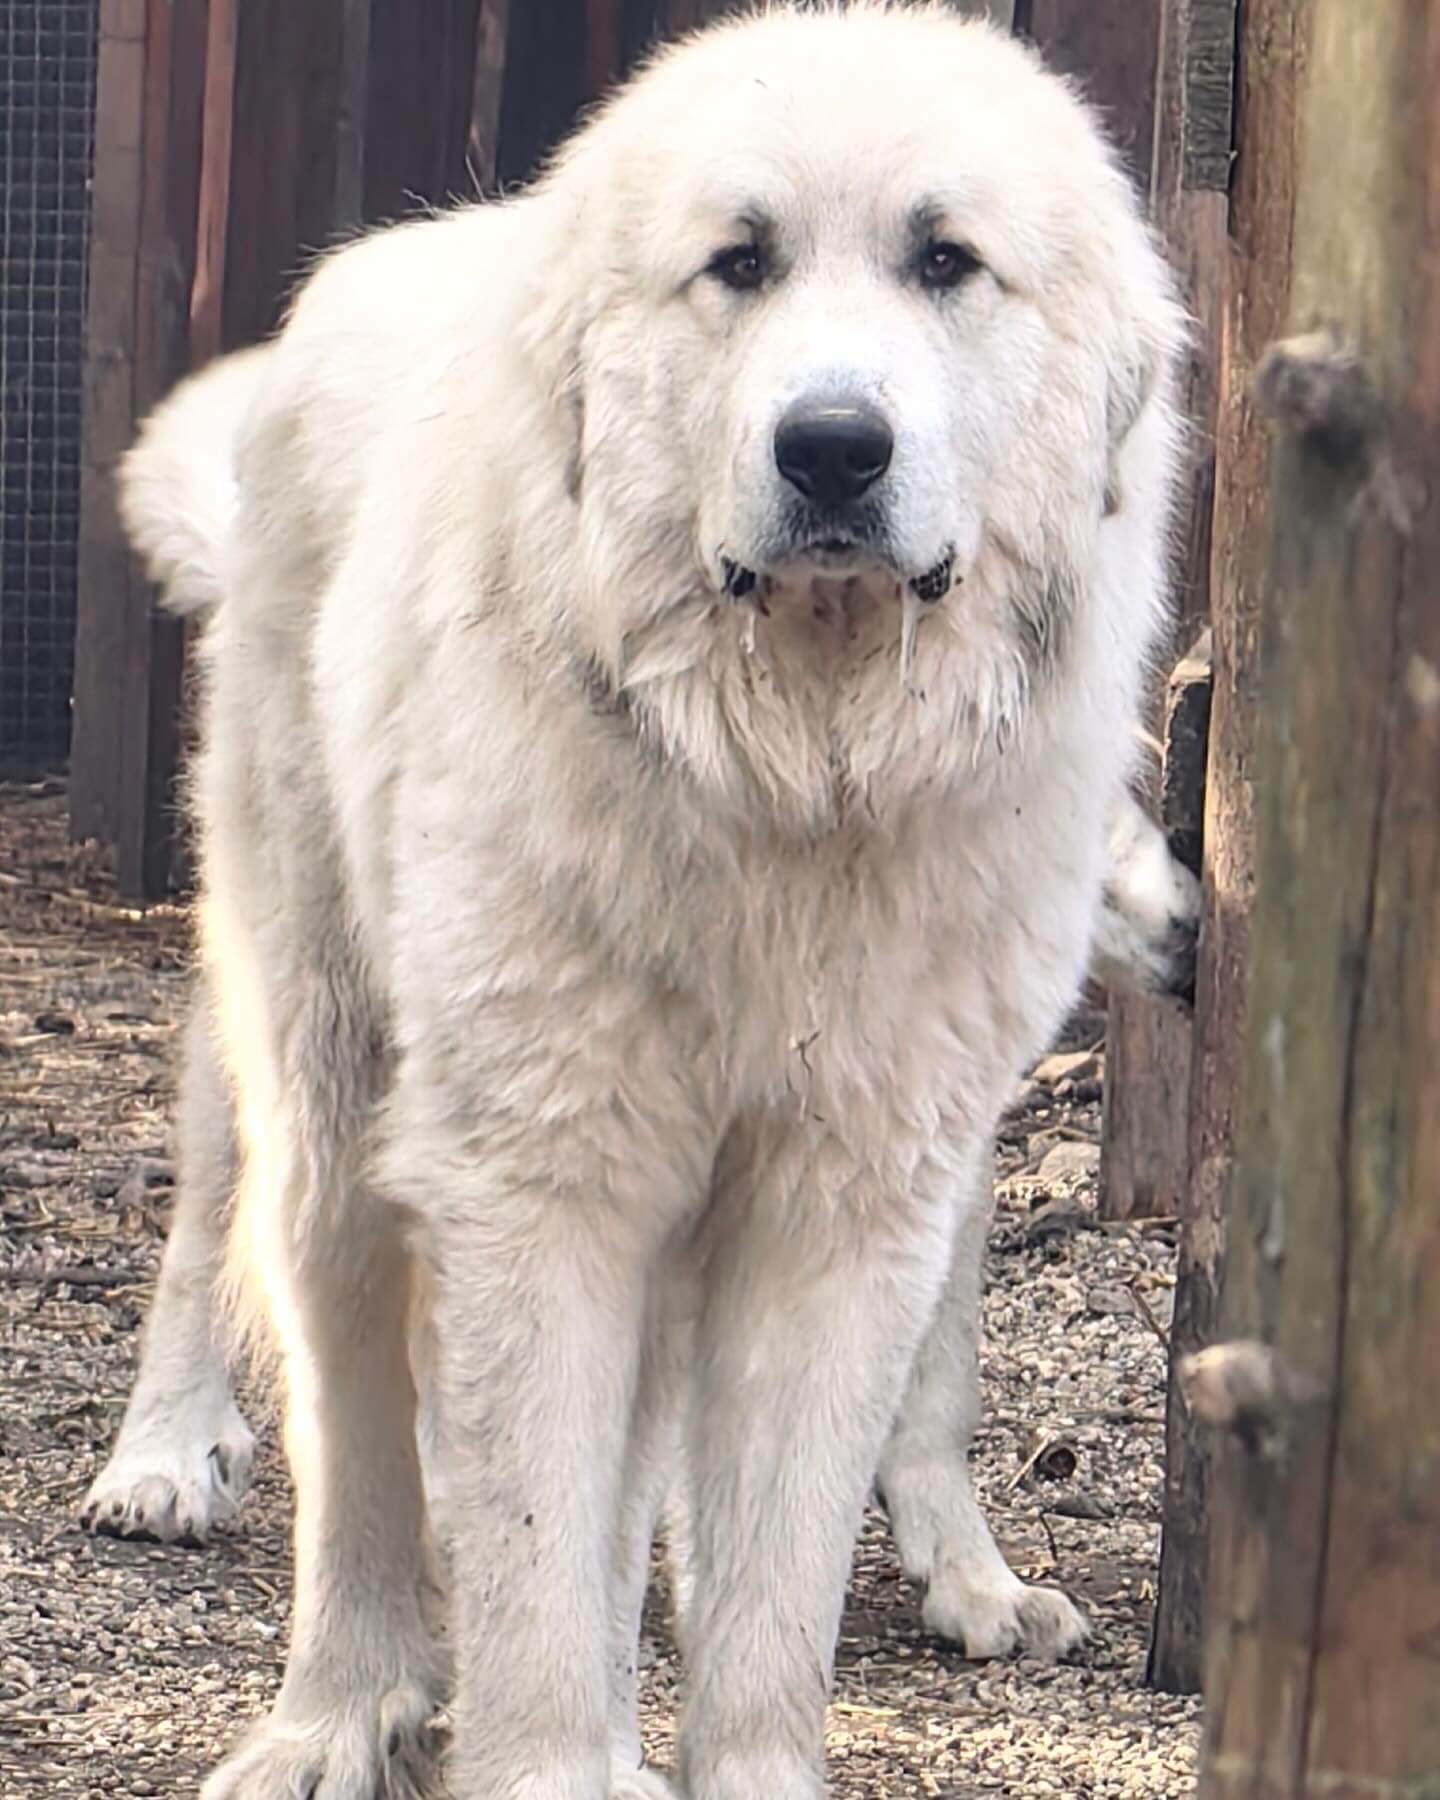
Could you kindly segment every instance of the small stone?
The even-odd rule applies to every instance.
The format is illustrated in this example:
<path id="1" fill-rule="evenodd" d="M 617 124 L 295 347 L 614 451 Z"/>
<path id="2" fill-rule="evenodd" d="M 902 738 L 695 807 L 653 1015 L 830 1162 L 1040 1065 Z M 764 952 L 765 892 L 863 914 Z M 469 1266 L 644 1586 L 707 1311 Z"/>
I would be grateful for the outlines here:
<path id="1" fill-rule="evenodd" d="M 1065 1141 L 1057 1144 L 1047 1152 L 1039 1167 L 1038 1180 L 1050 1189 L 1064 1182 L 1076 1183 L 1093 1179 L 1098 1174 L 1100 1162 L 1100 1150 L 1097 1144 Z"/>
<path id="2" fill-rule="evenodd" d="M 1100 1056 L 1090 1052 L 1054 1053 L 1044 1058 L 1033 1070 L 1033 1081 L 1046 1086 L 1054 1086 L 1065 1081 L 1077 1082 L 1098 1079 L 1102 1066 Z"/>

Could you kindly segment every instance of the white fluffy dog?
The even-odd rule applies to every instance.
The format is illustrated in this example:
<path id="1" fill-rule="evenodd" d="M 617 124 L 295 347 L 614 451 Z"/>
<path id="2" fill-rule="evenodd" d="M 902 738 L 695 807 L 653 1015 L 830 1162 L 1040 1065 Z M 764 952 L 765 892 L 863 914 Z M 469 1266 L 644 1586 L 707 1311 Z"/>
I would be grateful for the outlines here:
<path id="1" fill-rule="evenodd" d="M 811 1800 L 821 1792 L 823 1711 L 852 1538 L 877 1465 L 906 1563 L 971 1648 L 1062 1647 L 1080 1628 L 1064 1597 L 1020 1585 L 990 1540 L 965 1476 L 991 1133 L 1020 1069 L 1049 1039 L 1085 972 L 1149 654 L 1163 616 L 1165 535 L 1177 454 L 1170 378 L 1181 327 L 1165 272 L 1089 112 L 1020 45 L 936 10 L 859 5 L 730 22 L 664 55 L 589 124 L 528 196 L 371 237 L 325 261 L 215 420 L 209 452 L 180 436 L 199 389 L 162 412 L 125 469 L 127 519 L 159 579 L 224 596 L 205 634 L 205 741 L 197 779 L 205 978 L 243 1152 L 231 1247 L 283 1356 L 297 1500 L 295 1617 L 287 1676 L 272 1715 L 206 1785 L 207 1800 L 368 1800 L 411 1779 L 443 1672 L 430 1629 L 426 1514 L 409 1343 L 423 1335 L 454 1580 L 453 1791 L 467 1800 L 590 1800 L 659 1790 L 639 1765 L 633 1665 L 648 1551 L 662 1494 L 685 1549 L 681 1630 L 690 1673 L 678 1772 L 691 1800 Z M 222 1386 L 213 1440 L 245 1451 Z"/>

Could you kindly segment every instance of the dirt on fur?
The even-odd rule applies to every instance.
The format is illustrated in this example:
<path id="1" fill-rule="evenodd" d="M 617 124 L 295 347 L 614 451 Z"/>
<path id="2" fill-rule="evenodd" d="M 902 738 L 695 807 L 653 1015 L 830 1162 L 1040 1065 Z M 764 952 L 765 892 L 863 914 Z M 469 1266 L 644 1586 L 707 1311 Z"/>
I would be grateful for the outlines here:
<path id="1" fill-rule="evenodd" d="M 0 785 L 0 1792 L 7 1800 L 186 1795 L 279 1687 L 290 1600 L 288 1489 L 268 1397 L 247 1391 L 244 1405 L 263 1442 L 255 1484 L 237 1520 L 202 1550 L 89 1538 L 76 1525 L 77 1506 L 115 1439 L 173 1196 L 166 1128 L 176 1023 L 184 1007 L 192 932 L 183 908 L 132 909 L 117 902 L 104 856 L 69 843 L 62 784 Z M 970 1663 L 921 1627 L 918 1595 L 900 1574 L 882 1515 L 869 1514 L 854 1563 L 827 1740 L 835 1800 L 1166 1797 L 1193 1793 L 1199 1705 L 1143 1686 L 1159 1534 L 1166 1333 L 1173 1298 L 1174 1234 L 1165 1224 L 1102 1226 L 1094 1215 L 1104 1014 L 1082 1010 L 1018 1099 L 1002 1130 L 986 1304 L 985 1419 L 975 1455 L 978 1483 L 999 1537 L 1023 1576 L 1061 1583 L 1088 1612 L 1094 1635 L 1069 1664 Z M 670 1764 L 679 1673 L 658 1598 L 646 1623 L 644 1722 L 650 1759 Z"/>

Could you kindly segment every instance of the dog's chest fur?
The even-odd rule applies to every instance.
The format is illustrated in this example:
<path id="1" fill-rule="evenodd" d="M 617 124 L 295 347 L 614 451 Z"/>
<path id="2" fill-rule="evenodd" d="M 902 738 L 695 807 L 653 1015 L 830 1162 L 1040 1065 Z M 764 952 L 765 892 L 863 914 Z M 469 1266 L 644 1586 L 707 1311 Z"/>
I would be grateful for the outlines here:
<path id="1" fill-rule="evenodd" d="M 803 589 L 737 602 L 700 601 L 665 614 L 626 645 L 606 688 L 623 704 L 628 725 L 658 760 L 672 764 L 722 810 L 745 822 L 768 821 L 782 834 L 810 843 L 849 827 L 891 835 L 914 805 L 962 782 L 972 795 L 987 786 L 996 752 L 1020 733 L 1028 706 L 1030 677 L 1018 647 L 992 628 L 985 606 L 957 593 L 951 606 L 923 607 L 890 586 L 876 592 L 855 581 L 815 581 Z"/>
<path id="2" fill-rule="evenodd" d="M 564 635 L 521 636 L 494 614 L 366 655 L 365 670 L 391 669 L 427 696 L 403 712 L 411 730 L 397 741 L 379 683 L 331 741 L 331 765 L 384 809 L 356 823 L 355 845 L 387 845 L 378 886 L 351 856 L 350 875 L 382 967 L 396 952 L 394 918 L 447 980 L 435 1000 L 463 1037 L 498 1030 L 528 992 L 548 1018 L 564 994 L 582 1056 L 585 1025 L 627 993 L 684 1018 L 685 1053 L 705 1063 L 721 1111 L 748 1104 L 791 1106 L 826 1119 L 882 1090 L 925 1113 L 963 1093 L 978 1119 L 998 1106 L 1018 1064 L 1051 1028 L 1079 976 L 1099 872 L 1074 845 L 1100 834 L 1068 811 L 1019 656 L 969 591 L 920 619 L 909 684 L 899 670 L 899 608 L 772 605 L 768 618 L 717 600 L 676 607 L 627 645 L 620 671 L 586 659 Z M 409 992 L 435 985 L 401 945 Z M 367 622 L 352 615 L 333 641 L 350 646 Z"/>
<path id="3" fill-rule="evenodd" d="M 901 688 L 895 625 L 879 608 L 772 610 L 767 618 L 713 607 L 643 645 L 622 698 L 606 682 L 577 681 L 584 717 L 548 720 L 558 767 L 587 772 L 559 790 L 571 811 L 563 828 L 525 834 L 538 886 L 558 909 L 557 931 L 576 933 L 641 979 L 693 1001 L 730 1091 L 822 1115 L 852 1092 L 893 1081 L 921 1105 L 964 1088 L 982 1111 L 1028 1049 L 1035 1011 L 1052 1012 L 1046 991 L 1072 981 L 1085 908 L 1068 899 L 1077 928 L 1050 920 L 1041 892 L 1020 891 L 1033 869 L 1013 792 L 1035 778 L 1027 756 L 996 760 L 990 740 L 966 734 L 978 707 L 954 668 L 954 622 L 925 619 L 911 687 Z"/>

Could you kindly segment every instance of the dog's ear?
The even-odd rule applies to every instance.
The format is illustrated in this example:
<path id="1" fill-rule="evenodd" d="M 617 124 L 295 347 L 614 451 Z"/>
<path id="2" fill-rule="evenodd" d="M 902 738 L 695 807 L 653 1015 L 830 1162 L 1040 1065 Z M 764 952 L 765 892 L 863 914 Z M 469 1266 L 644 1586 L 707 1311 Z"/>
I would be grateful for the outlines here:
<path id="1" fill-rule="evenodd" d="M 591 277 L 589 239 L 579 198 L 554 188 L 522 203 L 534 208 L 532 231 L 526 247 L 527 272 L 521 284 L 521 304 L 517 325 L 519 349 L 534 379 L 542 409 L 564 445 L 567 487 L 575 499 L 579 494 L 584 422 L 584 344 L 593 313 L 595 283 Z"/>
<path id="2" fill-rule="evenodd" d="M 1106 398 L 1106 441 L 1107 455 L 1103 505 L 1106 517 L 1117 513 L 1122 501 L 1119 467 L 1120 451 L 1143 410 L 1154 384 L 1155 370 L 1154 360 L 1143 358 L 1139 360 L 1126 359 L 1111 375 Z"/>
<path id="3" fill-rule="evenodd" d="M 1123 503 L 1123 485 L 1120 474 L 1120 456 L 1127 439 L 1162 384 L 1169 385 L 1177 355 L 1186 341 L 1184 314 L 1166 299 L 1155 304 L 1150 315 L 1129 320 L 1112 365 L 1106 395 L 1106 437 L 1107 459 L 1103 509 L 1108 516 L 1118 511 Z"/>
<path id="4" fill-rule="evenodd" d="M 1106 517 L 1119 511 L 1123 498 L 1120 470 L 1120 456 L 1124 445 L 1154 392 L 1162 361 L 1162 353 L 1158 346 L 1141 338 L 1130 346 L 1111 374 L 1106 400 L 1106 435 L 1107 455 L 1103 505 Z"/>

